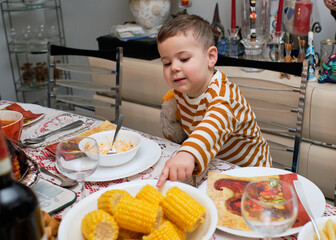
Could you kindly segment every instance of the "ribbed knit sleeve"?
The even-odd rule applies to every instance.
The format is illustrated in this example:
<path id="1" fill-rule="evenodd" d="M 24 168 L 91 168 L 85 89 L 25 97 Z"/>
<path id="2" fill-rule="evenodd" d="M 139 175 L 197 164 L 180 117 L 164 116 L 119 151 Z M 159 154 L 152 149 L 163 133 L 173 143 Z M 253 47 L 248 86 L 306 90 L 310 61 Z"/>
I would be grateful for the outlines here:
<path id="1" fill-rule="evenodd" d="M 242 95 L 237 85 L 229 81 L 223 73 L 217 71 L 210 82 L 207 90 L 200 96 L 196 98 L 190 98 L 186 95 L 176 91 L 174 92 L 178 107 L 177 110 L 177 116 L 189 138 L 180 146 L 180 151 L 186 151 L 194 155 L 198 166 L 196 174 L 201 173 L 212 158 L 216 157 L 234 163 L 241 166 L 271 166 L 271 159 L 268 146 L 265 139 L 261 135 L 260 129 L 257 124 L 255 115 L 245 98 Z"/>

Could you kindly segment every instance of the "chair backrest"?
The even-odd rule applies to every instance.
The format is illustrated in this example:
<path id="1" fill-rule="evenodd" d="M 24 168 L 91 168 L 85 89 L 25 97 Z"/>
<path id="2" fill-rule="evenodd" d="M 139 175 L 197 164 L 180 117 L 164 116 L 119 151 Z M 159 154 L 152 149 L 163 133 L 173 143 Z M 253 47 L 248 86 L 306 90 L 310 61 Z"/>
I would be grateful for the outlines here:
<path id="1" fill-rule="evenodd" d="M 303 121 L 307 81 L 308 67 L 308 61 L 297 63 L 272 62 L 233 58 L 223 56 L 219 56 L 216 66 L 228 76 L 229 80 L 239 85 L 242 92 L 256 114 L 258 123 L 264 136 L 269 143 L 273 160 L 273 165 L 279 167 L 291 170 L 293 172 L 298 172 L 300 144 L 302 140 Z M 223 71 L 220 67 L 233 66 L 247 68 L 254 68 L 264 70 L 270 70 L 257 73 L 248 73 L 241 71 L 232 75 L 230 72 L 236 68 L 227 68 Z M 296 76 L 300 76 L 301 78 L 296 77 L 296 81 L 292 79 L 280 79 L 280 75 L 285 73 Z M 284 156 L 283 152 L 290 153 L 291 159 L 286 153 Z M 278 154 L 278 158 L 274 157 Z"/>
<path id="2" fill-rule="evenodd" d="M 106 119 L 117 122 L 119 116 L 122 99 L 122 71 L 123 49 L 120 47 L 114 49 L 104 50 L 93 50 L 73 48 L 48 44 L 48 83 L 47 87 L 48 107 L 52 107 L 59 108 L 60 103 L 63 103 L 63 107 L 67 105 L 68 110 L 76 111 L 81 110 L 81 114 L 103 119 L 107 117 L 100 117 L 95 114 L 95 108 L 114 108 L 114 115 Z M 106 68 L 99 66 L 92 66 L 89 62 L 89 58 L 94 58 L 107 60 L 112 63 Z M 113 104 L 98 100 L 93 97 L 97 92 L 110 95 L 114 100 Z M 107 85 L 95 82 L 92 82 L 92 77 L 96 75 L 108 79 L 113 82 Z"/>

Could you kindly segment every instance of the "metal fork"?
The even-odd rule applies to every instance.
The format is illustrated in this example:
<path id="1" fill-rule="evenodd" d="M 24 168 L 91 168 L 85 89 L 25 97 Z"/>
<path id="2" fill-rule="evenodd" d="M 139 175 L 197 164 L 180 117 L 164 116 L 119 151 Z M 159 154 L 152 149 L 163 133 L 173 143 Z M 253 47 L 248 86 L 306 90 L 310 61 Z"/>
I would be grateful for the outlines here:
<path id="1" fill-rule="evenodd" d="M 46 138 L 53 134 L 55 134 L 64 131 L 70 130 L 74 128 L 76 128 L 80 126 L 84 123 L 82 120 L 79 120 L 72 123 L 58 129 L 48 133 L 34 138 L 30 138 L 26 139 L 23 140 L 24 144 L 37 144 L 42 142 L 45 141 Z"/>
<path id="2" fill-rule="evenodd" d="M 35 147 L 33 146 L 27 145 L 19 141 L 16 141 L 8 138 L 8 140 L 22 148 L 30 148 L 35 149 L 39 147 Z"/>

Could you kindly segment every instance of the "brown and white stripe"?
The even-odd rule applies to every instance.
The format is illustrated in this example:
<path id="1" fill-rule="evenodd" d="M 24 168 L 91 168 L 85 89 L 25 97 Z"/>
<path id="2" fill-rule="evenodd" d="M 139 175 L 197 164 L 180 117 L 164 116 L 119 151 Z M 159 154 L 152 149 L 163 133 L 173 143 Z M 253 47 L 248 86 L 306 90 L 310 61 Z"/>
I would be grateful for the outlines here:
<path id="1" fill-rule="evenodd" d="M 177 102 L 177 117 L 189 137 L 182 145 L 180 150 L 189 152 L 195 156 L 199 171 L 196 173 L 201 173 L 205 168 L 211 159 L 215 157 L 242 166 L 271 166 L 271 157 L 269 151 L 269 147 L 266 141 L 262 136 L 256 121 L 256 117 L 250 106 L 246 100 L 242 95 L 237 85 L 229 81 L 223 73 L 217 71 L 211 80 L 207 90 L 200 96 L 196 98 L 190 98 L 186 95 L 174 90 L 174 95 Z"/>

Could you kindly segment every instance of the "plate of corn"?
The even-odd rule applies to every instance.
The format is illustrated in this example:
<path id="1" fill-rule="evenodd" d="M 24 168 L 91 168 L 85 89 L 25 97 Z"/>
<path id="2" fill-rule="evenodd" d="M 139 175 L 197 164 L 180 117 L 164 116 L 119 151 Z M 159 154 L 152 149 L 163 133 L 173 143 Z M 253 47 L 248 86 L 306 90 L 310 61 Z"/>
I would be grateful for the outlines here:
<path id="1" fill-rule="evenodd" d="M 206 240 L 210 239 L 213 235 L 216 229 L 218 219 L 216 207 L 210 198 L 199 190 L 189 185 L 183 183 L 167 181 L 160 189 L 156 187 L 157 180 L 144 180 L 117 184 L 92 194 L 79 202 L 67 213 L 63 219 L 59 228 L 58 237 L 59 240 L 88 239 L 141 239 L 146 240 L 163 239 L 185 239 L 189 240 L 193 239 Z"/>

